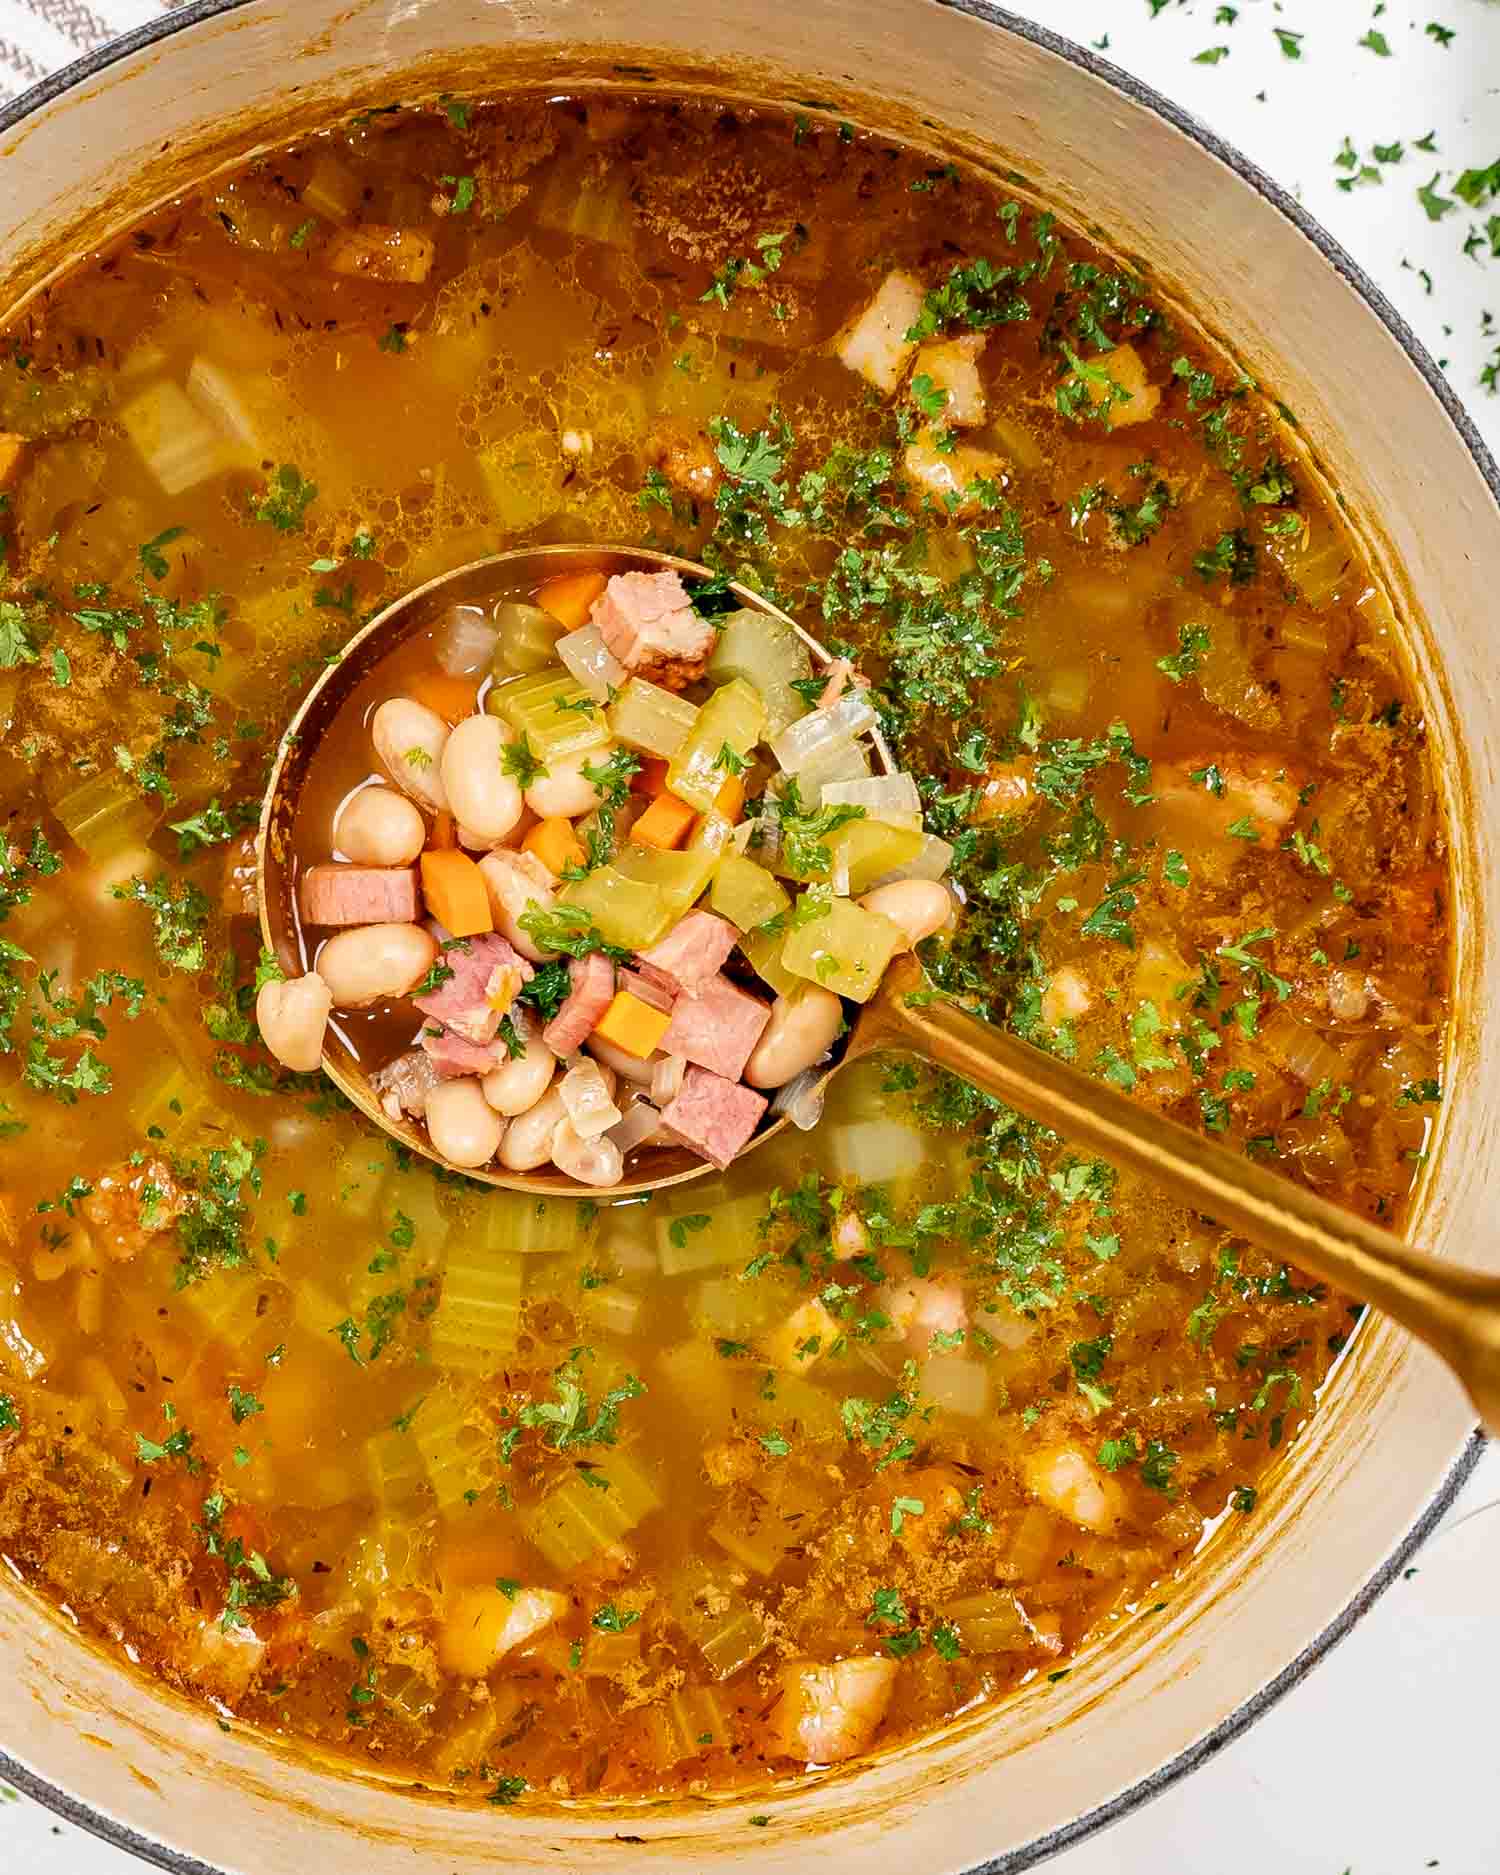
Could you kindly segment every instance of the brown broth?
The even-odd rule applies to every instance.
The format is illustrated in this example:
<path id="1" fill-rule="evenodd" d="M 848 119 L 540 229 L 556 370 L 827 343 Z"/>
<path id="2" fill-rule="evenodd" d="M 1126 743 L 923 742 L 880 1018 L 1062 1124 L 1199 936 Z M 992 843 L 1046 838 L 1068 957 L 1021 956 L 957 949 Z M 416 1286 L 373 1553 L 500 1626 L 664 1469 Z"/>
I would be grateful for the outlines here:
<path id="1" fill-rule="evenodd" d="M 906 763 L 931 778 L 970 909 L 928 961 L 945 988 L 1370 1215 L 1397 1218 L 1433 1110 L 1447 996 L 1446 851 L 1420 720 L 1388 603 L 1319 493 L 1285 421 L 1080 236 L 1009 206 L 987 180 L 831 124 L 692 101 L 584 99 L 393 112 L 298 144 L 170 207 L 76 269 L 17 322 L 0 365 L 0 428 L 26 440 L 0 519 L 10 577 L 0 704 L 13 1052 L 0 1055 L 0 1546 L 25 1577 L 163 1678 L 255 1725 L 465 1792 L 613 1797 L 777 1784 L 809 1762 L 785 1737 L 788 1664 L 887 1659 L 890 1704 L 858 1746 L 898 1742 L 1052 1671 L 1159 1599 L 1224 1516 L 1250 1515 L 1354 1324 L 1345 1300 L 958 1088 L 884 1061 L 841 1076 L 821 1127 L 771 1144 L 723 1180 L 642 1203 L 543 1214 L 394 1159 L 327 1091 L 272 1072 L 247 1025 L 258 937 L 221 875 L 295 700 L 364 614 L 435 572 L 527 540 L 651 540 L 758 580 L 888 686 Z M 983 445 L 1002 460 L 992 501 L 971 521 L 893 487 L 891 462 L 924 412 L 871 396 L 828 345 L 894 266 L 933 289 L 980 255 L 1030 276 L 964 289 L 984 309 L 1024 293 L 1031 312 L 985 325 Z M 435 245 L 426 281 L 392 284 L 330 272 L 329 245 L 364 223 L 419 228 Z M 156 468 L 204 428 L 216 469 L 169 494 L 127 434 L 140 397 L 189 383 L 192 422 L 171 402 Z M 1133 346 L 1161 403 L 1140 422 L 1084 420 L 1101 337 Z M 964 1298 L 963 1343 L 905 1343 L 890 1290 L 936 1278 Z M 555 1619 L 483 1672 L 465 1648 L 532 1588 L 560 1596 Z M 911 569 L 970 585 L 937 621 Z M 351 747 L 317 781 L 320 812 L 361 768 Z M 869 1243 L 862 1260 L 832 1255 L 851 1214 Z M 988 648 L 957 650 L 962 615 L 980 619 Z M 160 879 L 154 905 L 113 895 Z"/>

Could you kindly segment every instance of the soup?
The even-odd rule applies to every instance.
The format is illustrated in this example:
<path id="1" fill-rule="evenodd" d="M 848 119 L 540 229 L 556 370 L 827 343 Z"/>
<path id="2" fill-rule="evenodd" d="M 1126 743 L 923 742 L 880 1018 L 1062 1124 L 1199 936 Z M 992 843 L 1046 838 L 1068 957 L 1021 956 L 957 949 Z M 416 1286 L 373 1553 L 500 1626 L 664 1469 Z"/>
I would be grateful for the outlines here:
<path id="1" fill-rule="evenodd" d="M 316 1077 L 281 1070 L 256 1043 L 259 937 L 247 910 L 245 847 L 280 731 L 310 681 L 374 607 L 431 574 L 521 542 L 630 539 L 684 553 L 772 595 L 863 674 L 900 768 L 918 780 L 924 834 L 951 847 L 957 916 L 920 948 L 935 988 L 1370 1215 L 1397 1218 L 1438 1099 L 1448 951 L 1444 830 L 1391 610 L 1298 451 L 1293 419 L 1175 324 L 1146 281 L 987 178 L 817 116 L 603 96 L 383 111 L 296 144 L 169 207 L 69 274 L 8 333 L 0 389 L 8 590 L 0 610 L 5 846 L 0 1539 L 16 1570 L 144 1667 L 243 1722 L 495 1804 L 775 1787 L 913 1737 L 1050 1675 L 1158 1603 L 1222 1520 L 1250 1516 L 1356 1319 L 1346 1301 L 959 1084 L 892 1057 L 841 1074 L 820 1123 L 646 1203 L 538 1201 L 433 1172 L 368 1130 Z"/>

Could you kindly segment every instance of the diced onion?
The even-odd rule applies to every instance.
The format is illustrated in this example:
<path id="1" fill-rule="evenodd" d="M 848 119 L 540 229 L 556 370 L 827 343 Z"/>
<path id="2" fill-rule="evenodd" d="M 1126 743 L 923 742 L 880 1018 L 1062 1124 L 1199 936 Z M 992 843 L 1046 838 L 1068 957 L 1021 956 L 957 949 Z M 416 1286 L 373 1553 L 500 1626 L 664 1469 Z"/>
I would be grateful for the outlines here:
<path id="1" fill-rule="evenodd" d="M 924 1160 L 923 1136 L 911 1125 L 898 1120 L 878 1119 L 852 1122 L 830 1129 L 828 1159 L 835 1178 L 859 1184 L 884 1184 L 916 1174 Z"/>
<path id="2" fill-rule="evenodd" d="M 952 845 L 930 834 L 924 833 L 923 844 L 913 858 L 874 881 L 868 889 L 903 880 L 942 880 L 951 864 L 954 850 Z"/>
<path id="3" fill-rule="evenodd" d="M 1343 1057 L 1316 1029 L 1285 1009 L 1276 1009 L 1264 1020 L 1261 1032 L 1267 1049 L 1295 1079 L 1311 1087 L 1325 1080 L 1336 1081 L 1346 1077 L 1347 1065 Z"/>
<path id="4" fill-rule="evenodd" d="M 923 1398 L 942 1409 L 958 1414 L 977 1417 L 987 1412 L 990 1400 L 990 1374 L 985 1365 L 975 1359 L 956 1353 L 940 1353 L 927 1358 L 919 1366 L 919 1390 Z"/>
<path id="5" fill-rule="evenodd" d="M 774 1114 L 788 1118 L 799 1130 L 810 1131 L 818 1125 L 822 1117 L 826 1088 L 827 1072 L 825 1068 L 815 1066 L 804 1070 L 781 1088 L 772 1099 L 771 1110 Z"/>
<path id="6" fill-rule="evenodd" d="M 861 684 L 852 684 L 836 701 L 820 713 L 829 720 L 835 734 L 855 739 L 873 729 L 878 721 L 877 712 L 869 700 L 867 688 Z"/>
<path id="7" fill-rule="evenodd" d="M 893 774 L 877 776 L 868 779 L 825 783 L 821 791 L 822 806 L 850 805 L 863 807 L 868 816 L 899 826 L 920 826 L 922 809 L 921 799 L 915 780 L 903 770 Z"/>
<path id="8" fill-rule="evenodd" d="M 434 652 L 437 662 L 448 675 L 456 677 L 470 675 L 490 667 L 499 631 L 480 608 L 468 606 L 453 606 L 437 629 L 434 638 Z"/>
<path id="9" fill-rule="evenodd" d="M 620 689 L 629 674 L 607 648 L 597 625 L 591 622 L 559 639 L 555 647 L 555 654 L 581 685 L 598 703 L 606 702 L 611 689 Z"/>
<path id="10" fill-rule="evenodd" d="M 629 1153 L 653 1135 L 660 1125 L 659 1110 L 648 1100 L 638 1099 L 625 1113 L 618 1123 L 608 1129 L 607 1136 L 623 1155 Z"/>
<path id="11" fill-rule="evenodd" d="M 669 1105 L 676 1097 L 681 1088 L 687 1064 L 685 1058 L 668 1054 L 655 1064 L 650 1089 L 652 1102 L 659 1108 Z"/>
<path id="12" fill-rule="evenodd" d="M 583 1140 L 611 1130 L 621 1123 L 623 1116 L 613 1100 L 601 1069 L 591 1057 L 581 1057 L 562 1077 L 558 1090 L 574 1130 Z"/>

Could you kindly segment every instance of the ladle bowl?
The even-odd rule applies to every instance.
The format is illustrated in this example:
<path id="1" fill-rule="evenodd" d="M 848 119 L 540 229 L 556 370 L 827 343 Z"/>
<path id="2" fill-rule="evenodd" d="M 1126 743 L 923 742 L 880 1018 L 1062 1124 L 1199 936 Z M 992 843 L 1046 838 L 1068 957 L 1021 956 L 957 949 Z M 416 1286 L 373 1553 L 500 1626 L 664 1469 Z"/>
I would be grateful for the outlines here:
<path id="1" fill-rule="evenodd" d="M 535 591 L 546 580 L 565 574 L 677 571 L 689 584 L 714 578 L 709 569 L 678 556 L 633 546 L 560 544 L 527 547 L 465 564 L 415 587 L 376 613 L 350 640 L 304 696 L 281 739 L 261 815 L 256 843 L 258 908 L 263 942 L 288 977 L 312 969 L 317 946 L 304 929 L 299 911 L 297 817 L 309 772 L 319 746 L 366 677 L 449 606 L 493 602 L 497 597 Z M 356 1108 L 403 1146 L 468 1179 L 544 1197 L 600 1195 L 551 1166 L 522 1174 L 492 1166 L 476 1169 L 455 1167 L 434 1149 L 424 1126 L 389 1116 L 348 1033 L 331 1022 L 322 1062 L 323 1071 Z M 714 1166 L 686 1148 L 655 1147 L 637 1151 L 621 1183 L 608 1189 L 611 1198 L 639 1195 L 714 1172 Z M 806 645 L 817 667 L 831 664 L 831 654 L 788 615 L 750 587 L 731 582 L 729 589 L 743 606 L 766 613 L 791 626 Z M 770 1112 L 746 1152 L 783 1130 L 787 1120 Z M 892 768 L 891 756 L 877 728 L 872 735 L 877 768 Z"/>

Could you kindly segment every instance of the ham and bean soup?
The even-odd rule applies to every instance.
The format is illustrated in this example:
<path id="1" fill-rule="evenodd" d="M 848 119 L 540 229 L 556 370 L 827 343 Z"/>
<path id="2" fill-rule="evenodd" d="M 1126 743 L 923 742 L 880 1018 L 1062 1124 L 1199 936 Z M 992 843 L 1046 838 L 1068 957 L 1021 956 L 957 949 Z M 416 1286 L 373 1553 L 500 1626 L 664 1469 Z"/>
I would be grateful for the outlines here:
<path id="1" fill-rule="evenodd" d="M 0 346 L 0 1134 L 0 1556 L 104 1643 L 221 1716 L 497 1806 L 778 1789 L 1050 1681 L 1174 1599 L 1176 1573 L 1219 1531 L 1252 1517 L 1358 1315 L 1345 1299 L 957 1082 L 896 1057 L 858 1062 L 832 1081 L 821 1120 L 741 1151 L 773 1107 L 794 1108 L 894 953 L 912 945 L 943 994 L 1366 1215 L 1397 1221 L 1438 1112 L 1448 981 L 1448 873 L 1438 795 L 1393 613 L 1280 407 L 1127 266 L 1003 182 L 820 115 L 618 94 L 493 103 L 455 96 L 367 113 L 205 184 L 79 263 L 10 325 Z M 707 564 L 714 578 L 574 576 L 439 617 L 316 750 L 296 871 L 305 969 L 260 954 L 250 838 L 278 741 L 300 696 L 368 615 L 425 578 L 511 546 L 626 541 Z M 454 1166 L 563 1167 L 585 1195 L 543 1202 L 435 1169 L 363 1123 L 316 1070 L 331 1023 Z M 661 1137 L 714 1161 L 704 1178 L 628 1203 L 609 1186 Z M 831 668 L 726 587 L 762 591 L 830 648 Z"/>
<path id="2" fill-rule="evenodd" d="M 677 571 L 563 574 L 543 582 L 533 604 L 460 605 L 362 681 L 312 758 L 313 803 L 300 806 L 293 832 L 303 950 L 315 966 L 292 979 L 266 965 L 256 1005 L 261 1040 L 290 1070 L 318 1067 L 330 1018 L 366 1063 L 387 1113 L 421 1118 L 433 1146 L 451 1166 L 527 1172 L 549 1163 L 589 1188 L 619 1185 L 629 1157 L 674 1144 L 725 1170 L 758 1129 L 772 1093 L 807 1126 L 821 1111 L 820 1070 L 847 1026 L 845 1007 L 869 1000 L 891 958 L 949 925 L 956 902 L 942 883 L 955 848 L 923 830 L 921 789 L 912 774 L 886 772 L 875 703 L 846 658 L 815 675 L 808 646 L 784 620 L 738 604 L 719 579 L 691 594 Z M 349 1017 L 366 1011 L 356 1044 Z"/>

